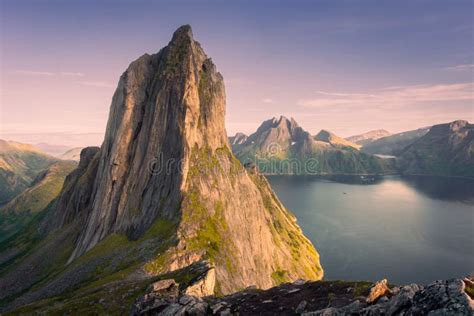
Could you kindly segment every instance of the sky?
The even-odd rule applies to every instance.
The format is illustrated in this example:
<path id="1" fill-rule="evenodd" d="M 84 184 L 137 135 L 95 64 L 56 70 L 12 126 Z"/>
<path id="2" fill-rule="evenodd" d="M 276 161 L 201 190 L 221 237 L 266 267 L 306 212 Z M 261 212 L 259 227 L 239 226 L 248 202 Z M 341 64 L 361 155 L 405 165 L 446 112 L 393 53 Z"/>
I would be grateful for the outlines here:
<path id="1" fill-rule="evenodd" d="M 0 0 L 0 125 L 0 139 L 28 133 L 41 140 L 61 142 L 61 135 L 96 135 L 97 145 L 101 142 L 113 93 L 119 77 L 129 63 L 145 53 L 153 53 L 168 44 L 174 30 L 182 24 L 191 24 L 195 36 L 224 77 L 227 97 L 226 125 L 229 136 L 238 132 L 253 133 L 263 120 L 282 115 L 295 118 L 303 128 L 314 134 L 321 129 L 327 129 L 343 137 L 381 128 L 394 133 L 458 119 L 474 120 L 474 1 L 407 1 L 268 1 L 239 1 L 49 0 Z"/>

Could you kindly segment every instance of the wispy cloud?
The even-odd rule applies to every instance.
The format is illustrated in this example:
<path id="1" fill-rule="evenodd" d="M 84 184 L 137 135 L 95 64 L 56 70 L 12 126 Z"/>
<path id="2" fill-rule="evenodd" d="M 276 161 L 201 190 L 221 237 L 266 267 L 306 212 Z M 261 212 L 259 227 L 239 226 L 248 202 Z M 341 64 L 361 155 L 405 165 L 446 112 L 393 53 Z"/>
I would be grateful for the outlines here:
<path id="1" fill-rule="evenodd" d="M 332 92 L 320 91 L 316 91 L 317 94 L 329 96 L 346 97 L 375 97 L 377 96 L 372 94 L 356 93 L 348 93 Z"/>
<path id="2" fill-rule="evenodd" d="M 309 108 L 317 108 L 336 107 L 345 109 L 354 107 L 361 108 L 370 108 L 377 107 L 390 108 L 411 105 L 421 102 L 460 101 L 474 101 L 474 83 L 468 83 L 448 84 L 420 85 L 389 87 L 372 94 L 360 93 L 346 93 L 318 91 L 316 92 L 319 96 L 312 98 L 298 100 L 298 105 Z"/>
<path id="3" fill-rule="evenodd" d="M 97 87 L 102 88 L 112 88 L 115 86 L 112 84 L 107 82 L 97 81 L 82 81 L 78 83 L 85 86 Z"/>
<path id="4" fill-rule="evenodd" d="M 23 70 L 17 70 L 13 73 L 20 75 L 29 76 L 48 76 L 52 77 L 53 76 L 74 77 L 84 77 L 85 75 L 84 73 L 78 72 L 55 72 L 43 71 Z"/>
<path id="5" fill-rule="evenodd" d="M 273 103 L 274 102 L 273 99 L 269 98 L 263 98 L 261 101 L 264 103 Z"/>
<path id="6" fill-rule="evenodd" d="M 85 75 L 84 73 L 78 72 L 60 72 L 61 77 L 62 76 L 71 77 L 84 77 Z"/>
<path id="7" fill-rule="evenodd" d="M 465 71 L 474 70 L 474 64 L 460 64 L 462 65 L 458 65 L 446 67 L 444 68 L 445 70 L 456 71 Z"/>
<path id="8" fill-rule="evenodd" d="M 53 76 L 56 74 L 52 72 L 40 71 L 22 70 L 16 70 L 15 73 L 20 75 L 31 76 Z"/>

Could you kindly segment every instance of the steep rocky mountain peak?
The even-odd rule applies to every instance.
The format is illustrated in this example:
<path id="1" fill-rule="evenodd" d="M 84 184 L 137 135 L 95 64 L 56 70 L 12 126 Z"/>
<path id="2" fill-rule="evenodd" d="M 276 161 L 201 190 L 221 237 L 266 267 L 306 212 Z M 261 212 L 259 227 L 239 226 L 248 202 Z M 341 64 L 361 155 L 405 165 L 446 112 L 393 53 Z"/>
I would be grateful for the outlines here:
<path id="1" fill-rule="evenodd" d="M 303 130 L 293 118 L 288 119 L 286 116 L 280 116 L 264 121 L 260 126 L 255 133 L 251 134 L 243 145 L 251 145 L 261 151 L 265 151 L 270 146 L 277 144 L 279 145 L 281 149 L 285 149 L 298 142 L 303 143 L 311 143 L 310 134 Z"/>
<path id="2" fill-rule="evenodd" d="M 67 263 L 72 264 L 83 258 L 114 236 L 121 236 L 137 247 L 150 237 L 161 245 L 146 251 L 141 248 L 137 260 L 147 260 L 145 271 L 153 275 L 186 267 L 194 263 L 206 260 L 214 267 L 217 292 L 227 293 L 253 284 L 265 288 L 289 280 L 300 278 L 320 279 L 322 275 L 318 254 L 296 223 L 295 219 L 276 198 L 265 178 L 254 171 L 248 173 L 231 152 L 224 124 L 225 108 L 225 92 L 223 78 L 193 36 L 190 26 L 183 26 L 176 31 L 168 45 L 155 54 L 146 54 L 131 63 L 120 79 L 112 100 L 104 141 L 100 148 L 87 148 L 82 150 L 79 166 L 66 180 L 47 227 L 48 231 L 62 230 L 66 227 L 80 227 Z M 272 123 L 289 134 L 298 129 L 295 122 L 282 118 Z"/>
<path id="3" fill-rule="evenodd" d="M 208 148 L 215 150 L 228 145 L 224 124 L 225 106 L 225 93 L 222 79 L 211 60 L 207 58 L 199 43 L 195 41 L 190 27 L 186 25 L 179 28 L 174 34 L 167 47 L 152 55 L 146 54 L 132 63 L 121 77 L 113 97 L 105 137 L 100 154 L 97 158 L 97 172 L 93 185 L 89 219 L 72 258 L 79 256 L 91 248 L 106 236 L 114 232 L 123 232 L 134 238 L 140 236 L 151 224 L 158 215 L 168 219 L 176 218 L 179 214 L 171 211 L 178 208 L 181 197 L 180 190 L 185 187 L 189 157 L 193 148 Z M 176 161 L 167 174 L 153 174 L 149 169 L 149 163 L 157 159 L 161 162 Z M 182 174 L 178 168 L 178 162 L 182 168 Z"/>
<path id="4" fill-rule="evenodd" d="M 235 136 L 229 137 L 229 141 L 230 143 L 233 147 L 236 146 L 243 144 L 248 138 L 249 137 L 245 134 L 239 132 L 234 135 Z"/>

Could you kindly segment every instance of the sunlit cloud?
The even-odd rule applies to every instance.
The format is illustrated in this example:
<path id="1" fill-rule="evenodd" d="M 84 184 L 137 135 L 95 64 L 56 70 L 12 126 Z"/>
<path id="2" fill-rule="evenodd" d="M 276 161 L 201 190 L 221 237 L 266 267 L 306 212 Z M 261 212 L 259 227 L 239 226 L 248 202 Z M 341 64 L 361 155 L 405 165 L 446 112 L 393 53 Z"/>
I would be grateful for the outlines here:
<path id="1" fill-rule="evenodd" d="M 274 102 L 273 99 L 269 98 L 265 98 L 261 100 L 263 103 L 273 103 Z"/>
<path id="2" fill-rule="evenodd" d="M 474 64 L 461 64 L 463 65 L 459 65 L 446 67 L 443 69 L 454 71 L 470 71 L 474 70 Z"/>
<path id="3" fill-rule="evenodd" d="M 358 93 L 346 93 L 317 91 L 317 96 L 313 98 L 303 99 L 298 100 L 298 105 L 309 108 L 316 108 L 337 107 L 346 109 L 355 107 L 360 108 L 391 108 L 401 106 L 412 105 L 421 102 L 460 101 L 474 101 L 474 83 L 458 83 L 456 84 L 415 85 L 409 86 L 404 86 L 388 87 L 372 94 Z"/>
<path id="4" fill-rule="evenodd" d="M 112 84 L 107 82 L 97 81 L 82 81 L 78 83 L 85 86 L 97 87 L 102 88 L 112 88 L 115 86 Z"/>

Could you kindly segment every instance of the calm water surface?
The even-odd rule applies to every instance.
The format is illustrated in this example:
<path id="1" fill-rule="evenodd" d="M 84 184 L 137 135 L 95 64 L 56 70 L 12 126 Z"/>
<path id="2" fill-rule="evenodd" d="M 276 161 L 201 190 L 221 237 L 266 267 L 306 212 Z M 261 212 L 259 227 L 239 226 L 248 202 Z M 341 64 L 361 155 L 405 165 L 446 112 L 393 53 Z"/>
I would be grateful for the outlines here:
<path id="1" fill-rule="evenodd" d="M 316 246 L 321 257 L 326 279 L 376 280 L 386 277 L 391 282 L 400 284 L 413 282 L 426 283 L 434 280 L 466 275 L 474 272 L 474 180 L 454 178 L 420 177 L 386 177 L 363 183 L 359 177 L 343 177 L 330 180 L 316 177 L 294 176 L 268 176 L 269 181 L 281 201 L 297 216 L 299 224 L 306 235 Z"/>

